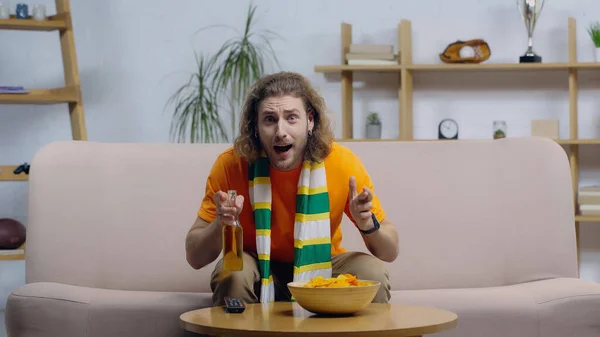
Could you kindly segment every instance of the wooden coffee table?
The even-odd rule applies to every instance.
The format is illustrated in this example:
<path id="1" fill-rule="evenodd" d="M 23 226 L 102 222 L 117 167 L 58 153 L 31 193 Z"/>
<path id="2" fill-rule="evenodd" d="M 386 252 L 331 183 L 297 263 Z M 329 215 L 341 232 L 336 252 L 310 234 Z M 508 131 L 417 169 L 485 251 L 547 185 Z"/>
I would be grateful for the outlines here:
<path id="1" fill-rule="evenodd" d="M 372 304 L 354 315 L 345 317 L 337 317 L 317 316 L 303 309 L 296 302 L 276 302 L 268 304 L 248 304 L 243 313 L 226 313 L 223 307 L 212 307 L 186 312 L 180 316 L 181 326 L 186 330 L 193 333 L 223 336 L 318 336 L 338 334 L 342 336 L 419 336 L 457 327 L 457 314 L 444 310 L 429 307 L 388 304 Z"/>

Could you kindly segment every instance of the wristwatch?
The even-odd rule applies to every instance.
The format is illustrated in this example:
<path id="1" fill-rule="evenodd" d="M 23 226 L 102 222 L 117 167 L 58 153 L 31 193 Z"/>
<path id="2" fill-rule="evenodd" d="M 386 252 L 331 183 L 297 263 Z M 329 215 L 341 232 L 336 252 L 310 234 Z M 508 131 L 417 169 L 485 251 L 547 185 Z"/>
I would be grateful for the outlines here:
<path id="1" fill-rule="evenodd" d="M 372 218 L 374 226 L 373 228 L 367 230 L 363 230 L 359 228 L 360 231 L 365 234 L 370 234 L 376 231 L 380 228 L 380 224 L 375 215 L 373 214 L 372 213 Z"/>

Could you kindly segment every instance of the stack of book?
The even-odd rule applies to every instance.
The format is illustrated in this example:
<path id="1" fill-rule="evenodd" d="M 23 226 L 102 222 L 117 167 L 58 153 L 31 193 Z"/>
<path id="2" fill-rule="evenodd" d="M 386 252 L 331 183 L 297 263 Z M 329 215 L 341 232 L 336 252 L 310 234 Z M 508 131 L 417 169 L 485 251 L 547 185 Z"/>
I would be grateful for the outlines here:
<path id="1" fill-rule="evenodd" d="M 578 195 L 578 199 L 579 209 L 581 215 L 587 215 L 600 216 L 600 186 L 596 185 L 594 186 L 588 186 L 580 188 Z"/>
<path id="2" fill-rule="evenodd" d="M 398 59 L 393 50 L 393 45 L 377 44 L 350 44 L 349 51 L 346 55 L 346 60 L 348 65 L 398 65 Z"/>

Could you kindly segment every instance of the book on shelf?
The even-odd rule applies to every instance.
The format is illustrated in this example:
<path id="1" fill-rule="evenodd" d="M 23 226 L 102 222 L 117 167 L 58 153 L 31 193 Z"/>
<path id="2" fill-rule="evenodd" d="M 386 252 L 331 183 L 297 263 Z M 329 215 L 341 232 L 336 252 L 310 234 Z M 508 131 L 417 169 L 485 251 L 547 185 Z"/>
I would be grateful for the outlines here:
<path id="1" fill-rule="evenodd" d="M 368 54 L 372 53 L 381 54 L 386 54 L 393 53 L 393 45 L 383 44 L 350 44 L 349 49 L 349 53 L 354 54 Z"/>
<path id="2" fill-rule="evenodd" d="M 579 204 L 596 205 L 600 205 L 600 186 L 596 185 L 592 186 L 586 186 L 579 189 L 577 200 Z"/>
<path id="3" fill-rule="evenodd" d="M 24 88 L 25 87 L 19 86 L 0 86 L 0 94 L 25 94 L 30 92 Z"/>
<path id="4" fill-rule="evenodd" d="M 596 185 L 591 186 L 587 186 L 580 188 L 578 194 L 577 201 L 579 205 L 579 210 L 580 214 L 585 215 L 600 215 L 600 186 Z"/>
<path id="5" fill-rule="evenodd" d="M 21 248 L 16 248 L 18 249 L 0 249 L 0 256 L 8 256 L 24 254 L 25 252 L 25 250 Z"/>
<path id="6" fill-rule="evenodd" d="M 395 60 L 397 56 L 392 53 L 347 53 L 346 55 L 346 59 L 349 60 Z"/>
<path id="7" fill-rule="evenodd" d="M 397 65 L 398 63 L 397 61 L 393 60 L 378 60 L 368 59 L 366 60 L 358 59 L 356 60 L 347 60 L 347 64 L 350 65 Z"/>
<path id="8" fill-rule="evenodd" d="M 600 215 L 600 205 L 588 204 L 580 204 L 579 207 L 579 213 L 582 215 L 596 215 L 596 216 Z"/>
<path id="9" fill-rule="evenodd" d="M 373 44 L 351 44 L 348 52 L 345 57 L 348 65 L 398 65 L 398 56 L 393 53 L 393 45 Z"/>

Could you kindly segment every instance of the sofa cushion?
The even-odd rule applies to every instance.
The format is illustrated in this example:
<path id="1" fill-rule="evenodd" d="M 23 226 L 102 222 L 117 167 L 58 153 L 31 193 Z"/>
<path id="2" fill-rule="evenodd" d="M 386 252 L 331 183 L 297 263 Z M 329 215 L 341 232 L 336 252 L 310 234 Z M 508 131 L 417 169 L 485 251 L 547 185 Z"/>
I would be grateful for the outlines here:
<path id="1" fill-rule="evenodd" d="M 392 291 L 392 303 L 415 305 L 428 305 L 456 312 L 459 316 L 457 328 L 445 331 L 435 335 L 441 337 L 464 337 L 485 335 L 486 337 L 515 336 L 564 337 L 570 336 L 585 337 L 600 336 L 600 284 L 573 278 L 557 278 L 524 283 L 516 285 L 484 288 L 448 289 L 398 291 Z"/>
<path id="2" fill-rule="evenodd" d="M 360 157 L 374 182 L 374 188 L 389 218 L 398 227 L 401 255 L 388 267 L 393 290 L 412 290 L 501 286 L 548 278 L 577 276 L 577 256 L 570 166 L 563 148 L 551 140 L 540 138 L 508 138 L 501 140 L 490 140 L 451 142 L 349 142 L 344 144 Z M 215 159 L 230 144 L 160 144 L 138 143 L 57 142 L 47 146 L 35 155 L 29 180 L 29 212 L 28 216 L 26 282 L 53 282 L 100 288 L 144 291 L 209 292 L 210 277 L 215 263 L 198 270 L 192 269 L 186 261 L 184 242 L 204 195 L 206 180 Z M 362 237 L 348 218 L 344 217 L 342 246 L 350 250 L 366 250 Z"/>
<path id="3" fill-rule="evenodd" d="M 528 290 L 539 307 L 540 319 L 540 335 L 561 337 L 568 336 L 600 336 L 600 284 L 583 280 L 567 278 L 560 278 L 543 281 L 525 283 L 518 286 Z"/>
<path id="4" fill-rule="evenodd" d="M 556 278 L 509 286 L 482 288 L 393 291 L 391 303 L 432 306 L 456 312 L 459 316 L 458 327 L 434 335 L 441 337 L 470 337 L 481 336 L 484 331 L 486 337 L 504 336 L 577 337 L 600 336 L 600 284 L 572 278 Z M 211 306 L 211 293 L 178 293 L 110 290 L 41 282 L 29 284 L 15 290 L 8 299 L 6 323 L 9 336 L 29 337 L 78 336 L 98 337 L 103 336 L 130 336 L 134 331 L 141 336 L 183 336 L 184 332 L 179 325 L 179 316 L 186 311 Z"/>
<path id="5" fill-rule="evenodd" d="M 15 290 L 9 297 L 7 304 L 6 323 L 8 336 L 31 337 L 78 337 L 129 336 L 136 335 L 148 337 L 184 336 L 184 331 L 180 327 L 179 316 L 186 311 L 212 306 L 211 293 L 180 293 L 112 290 L 75 286 L 55 283 L 41 282 L 25 285 Z"/>

